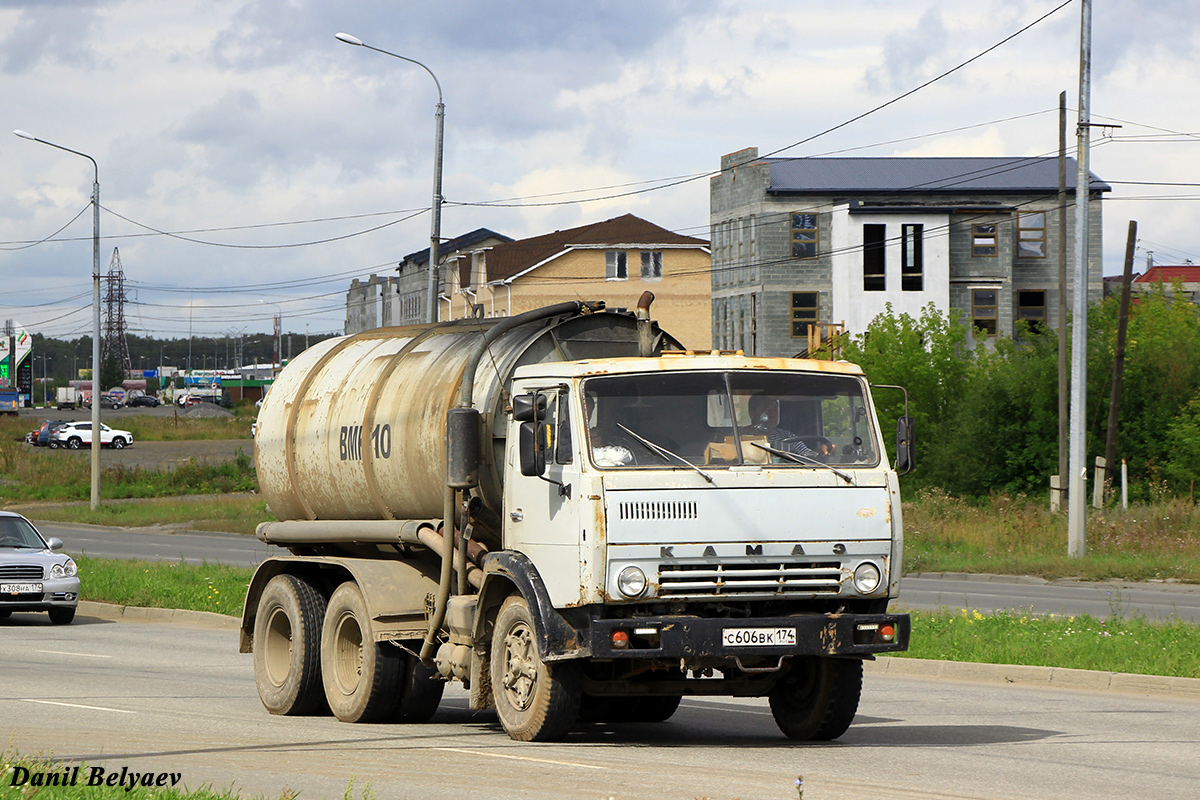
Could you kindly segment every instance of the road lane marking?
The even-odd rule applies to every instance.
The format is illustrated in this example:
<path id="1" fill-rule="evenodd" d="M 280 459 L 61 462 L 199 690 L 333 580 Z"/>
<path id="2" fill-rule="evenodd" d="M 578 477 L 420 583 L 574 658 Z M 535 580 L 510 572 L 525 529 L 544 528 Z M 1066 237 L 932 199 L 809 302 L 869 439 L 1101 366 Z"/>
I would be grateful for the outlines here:
<path id="1" fill-rule="evenodd" d="M 35 652 L 41 653 L 73 656 L 97 658 L 111 658 L 114 656 L 106 655 L 72 652 L 48 650 L 36 650 Z"/>
<path id="2" fill-rule="evenodd" d="M 602 770 L 608 770 L 608 767 L 572 762 L 512 755 L 483 751 L 484 750 L 442 747 L 433 749 L 444 751 L 500 758 L 575 767 L 587 769 Z"/>
<path id="3" fill-rule="evenodd" d="M 107 711 L 118 713 L 136 714 L 136 711 L 118 709 L 106 707 L 102 707 L 70 703 L 36 699 L 22 698 L 27 702 L 60 706 L 83 709 Z"/>

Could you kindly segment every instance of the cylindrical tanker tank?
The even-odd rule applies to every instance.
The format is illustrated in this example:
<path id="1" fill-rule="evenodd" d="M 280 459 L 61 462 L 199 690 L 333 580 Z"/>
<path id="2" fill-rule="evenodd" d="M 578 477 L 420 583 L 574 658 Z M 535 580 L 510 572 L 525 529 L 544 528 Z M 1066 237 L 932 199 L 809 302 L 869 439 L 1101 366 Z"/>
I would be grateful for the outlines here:
<path id="1" fill-rule="evenodd" d="M 486 331 L 510 318 L 455 320 L 434 325 L 385 328 L 323 341 L 295 357 L 278 375 L 259 412 L 255 446 L 257 473 L 261 491 L 272 513 L 280 520 L 353 519 L 441 519 L 446 486 L 445 433 L 447 410 L 458 405 L 464 370 Z M 485 506 L 498 513 L 501 506 L 503 450 L 509 385 L 513 371 L 524 364 L 639 355 L 637 321 L 632 313 L 606 312 L 561 315 L 524 324 L 503 333 L 486 348 L 475 373 L 473 405 L 481 411 L 483 427 L 479 494 Z M 676 340 L 654 327 L 656 352 L 681 347 Z"/>

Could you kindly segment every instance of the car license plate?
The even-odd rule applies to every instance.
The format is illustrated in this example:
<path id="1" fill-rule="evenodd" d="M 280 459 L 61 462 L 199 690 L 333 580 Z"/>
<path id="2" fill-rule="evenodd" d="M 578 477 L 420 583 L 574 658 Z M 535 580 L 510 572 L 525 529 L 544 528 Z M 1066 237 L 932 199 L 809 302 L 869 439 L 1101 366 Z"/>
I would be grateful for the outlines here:
<path id="1" fill-rule="evenodd" d="M 757 646 L 794 646 L 796 642 L 796 628 L 727 628 L 722 630 L 722 642 L 724 647 Z"/>
<path id="2" fill-rule="evenodd" d="M 5 583 L 0 585 L 0 594 L 23 594 L 42 593 L 44 587 L 39 583 Z"/>

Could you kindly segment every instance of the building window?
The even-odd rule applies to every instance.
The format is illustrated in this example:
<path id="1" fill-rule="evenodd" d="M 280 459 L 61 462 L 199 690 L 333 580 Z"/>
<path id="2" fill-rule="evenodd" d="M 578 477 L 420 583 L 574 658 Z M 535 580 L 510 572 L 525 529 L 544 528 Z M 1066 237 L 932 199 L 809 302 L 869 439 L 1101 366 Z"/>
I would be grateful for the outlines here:
<path id="1" fill-rule="evenodd" d="M 923 224 L 906 224 L 902 226 L 901 243 L 901 291 L 923 291 Z"/>
<path id="2" fill-rule="evenodd" d="M 816 323 L 819 319 L 819 292 L 792 292 L 791 297 L 791 314 L 792 338 L 799 338 L 807 337 L 809 326 Z"/>
<path id="3" fill-rule="evenodd" d="M 995 336 L 997 332 L 997 291 L 993 289 L 973 289 L 972 294 L 972 310 L 973 328 L 982 330 L 988 336 Z"/>
<path id="4" fill-rule="evenodd" d="M 1018 319 L 1027 323 L 1031 333 L 1040 333 L 1045 329 L 1046 321 L 1046 291 L 1040 291 L 1027 290 L 1017 292 L 1017 311 Z"/>
<path id="5" fill-rule="evenodd" d="M 606 280 L 627 280 L 627 253 L 624 251 L 606 251 Z"/>
<path id="6" fill-rule="evenodd" d="M 662 276 L 662 251 L 641 252 L 641 276 L 642 280 L 661 280 Z"/>
<path id="7" fill-rule="evenodd" d="M 817 214 L 793 213 L 791 219 L 792 258 L 815 258 L 818 253 L 818 239 Z"/>
<path id="8" fill-rule="evenodd" d="M 863 224 L 863 291 L 886 291 L 885 261 L 886 247 L 886 225 L 880 224 Z"/>
<path id="9" fill-rule="evenodd" d="M 1017 248 L 1017 258 L 1044 258 L 1046 254 L 1046 216 L 1044 212 L 1018 213 L 1017 222 L 1017 231 L 1018 235 Z"/>
<path id="10" fill-rule="evenodd" d="M 993 223 L 972 225 L 972 256 L 993 257 L 998 254 L 997 241 L 997 225 Z"/>

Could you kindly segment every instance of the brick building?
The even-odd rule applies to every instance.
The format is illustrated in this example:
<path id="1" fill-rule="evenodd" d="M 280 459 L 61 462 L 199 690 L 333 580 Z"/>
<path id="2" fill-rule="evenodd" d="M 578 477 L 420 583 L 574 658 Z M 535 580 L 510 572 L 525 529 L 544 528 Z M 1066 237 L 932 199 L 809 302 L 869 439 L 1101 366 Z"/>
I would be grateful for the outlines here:
<path id="1" fill-rule="evenodd" d="M 812 323 L 844 323 L 850 333 L 861 333 L 886 306 L 916 316 L 930 303 L 944 312 L 958 309 L 964 321 L 990 335 L 1014 335 L 1018 319 L 1055 328 L 1058 324 L 1058 170 L 1056 158 L 1021 157 L 987 158 L 759 158 L 755 147 L 721 157 L 721 172 L 710 181 L 710 214 L 712 245 L 712 329 L 714 346 L 773 356 L 793 355 L 807 346 L 807 330 Z M 1101 202 L 1091 204 L 1089 244 L 1089 299 L 1101 298 Z M 1068 295 L 1072 288 L 1074 160 L 1068 158 Z M 1097 202 L 1110 187 L 1092 175 L 1091 196 Z"/>

